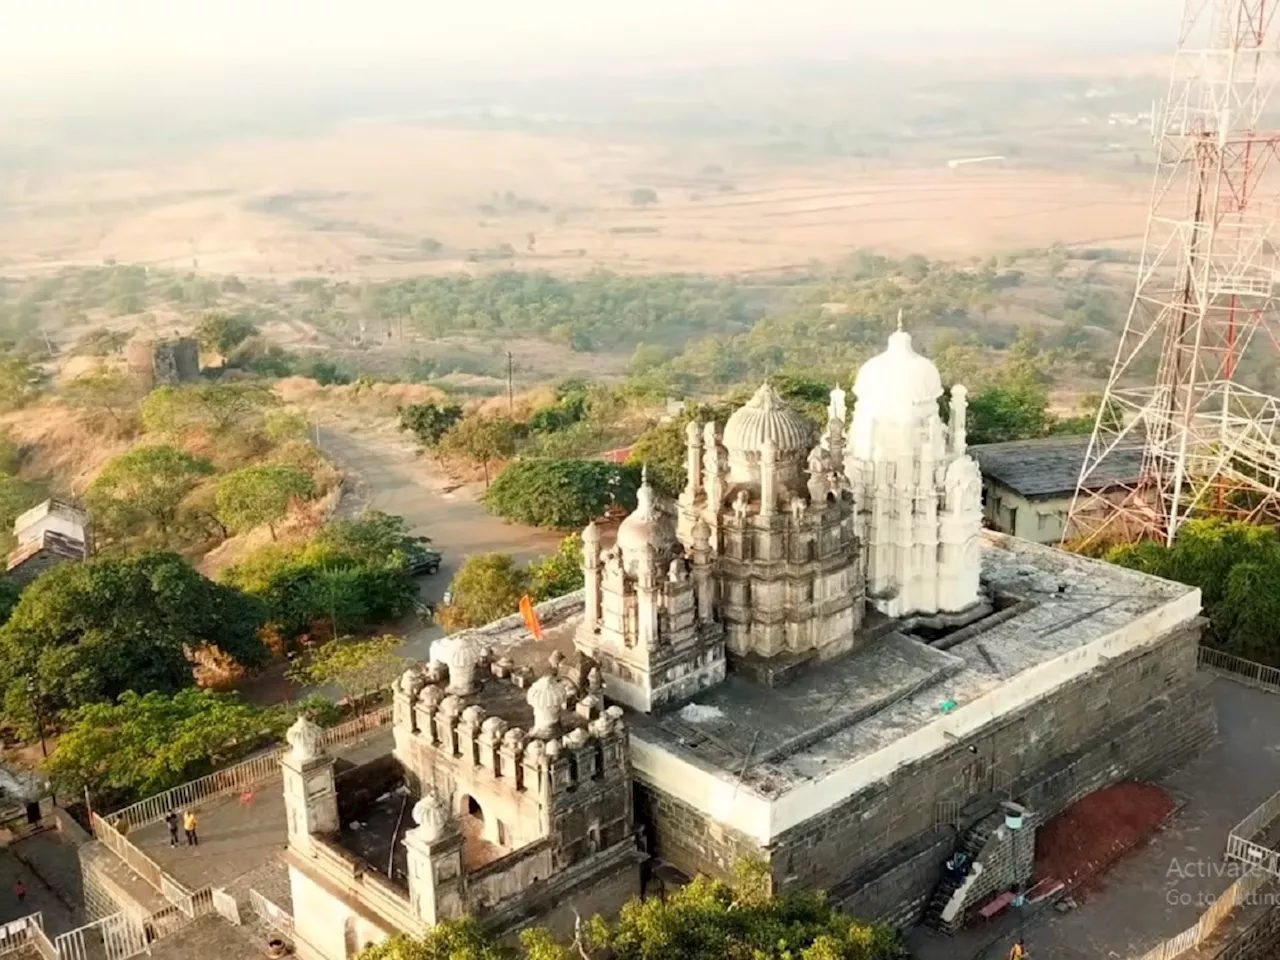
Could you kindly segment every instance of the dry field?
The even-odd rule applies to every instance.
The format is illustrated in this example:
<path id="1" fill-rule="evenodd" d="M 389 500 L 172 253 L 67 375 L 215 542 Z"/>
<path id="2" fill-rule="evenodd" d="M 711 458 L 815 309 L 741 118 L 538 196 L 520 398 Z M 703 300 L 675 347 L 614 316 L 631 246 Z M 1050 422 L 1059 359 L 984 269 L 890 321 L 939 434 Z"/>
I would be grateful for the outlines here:
<path id="1" fill-rule="evenodd" d="M 786 166 L 728 156 L 718 149 L 514 133 L 368 125 L 352 126 L 317 138 L 250 142 L 214 149 L 181 163 L 87 174 L 29 175 L 0 183 L 0 272 L 12 275 L 108 259 L 241 275 L 387 277 L 481 268 L 469 255 L 510 245 L 515 255 L 480 258 L 483 264 L 571 273 L 602 267 L 625 272 L 700 271 L 716 273 L 771 271 L 837 257 L 859 247 L 954 258 L 1060 242 L 1125 248 L 1139 242 L 1149 187 L 1145 172 L 1126 181 L 1017 167 L 902 168 L 850 160 Z M 631 204 L 631 192 L 640 187 L 656 190 L 660 201 L 644 209 Z M 443 245 L 434 253 L 423 252 L 428 237 Z"/>

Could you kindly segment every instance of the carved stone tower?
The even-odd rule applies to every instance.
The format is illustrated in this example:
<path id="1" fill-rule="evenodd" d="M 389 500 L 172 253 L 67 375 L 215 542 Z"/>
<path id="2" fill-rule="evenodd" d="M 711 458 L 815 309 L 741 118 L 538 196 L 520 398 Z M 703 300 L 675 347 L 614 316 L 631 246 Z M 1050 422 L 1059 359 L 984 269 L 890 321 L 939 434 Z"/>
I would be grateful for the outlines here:
<path id="1" fill-rule="evenodd" d="M 615 546 L 601 555 L 599 532 L 593 522 L 583 531 L 585 614 L 575 642 L 580 651 L 598 662 L 611 698 L 643 712 L 682 701 L 724 678 L 725 672 L 723 631 L 713 614 L 709 575 L 710 558 L 704 544 L 701 559 L 696 548 L 692 560 L 677 538 L 674 519 L 648 484 L 647 471 L 637 495 L 637 508 L 620 525 Z"/>
<path id="2" fill-rule="evenodd" d="M 465 873 L 463 863 L 463 837 L 450 813 L 448 801 L 429 787 L 413 808 L 412 814 L 416 827 L 406 832 L 403 842 L 407 851 L 407 869 L 410 898 L 415 914 L 429 927 L 443 920 L 460 918 L 464 914 L 466 906 Z"/>
<path id="3" fill-rule="evenodd" d="M 890 336 L 887 349 L 862 366 L 853 385 L 856 399 L 844 465 L 858 510 L 858 534 L 865 552 L 868 597 L 887 616 L 960 611 L 978 602 L 980 569 L 981 490 L 978 466 L 966 452 L 966 392 L 959 384 L 951 392 L 951 425 L 943 425 L 937 404 L 943 390 L 938 370 L 928 359 L 914 352 L 909 334 L 900 329 Z"/>
<path id="4" fill-rule="evenodd" d="M 816 446 L 811 422 L 788 407 L 768 383 L 728 420 L 721 441 L 713 424 L 688 429 L 689 483 L 680 501 L 680 532 L 694 559 L 694 580 L 707 576 L 699 565 L 709 566 L 717 611 L 725 627 L 728 650 L 741 661 L 781 656 L 830 658 L 851 649 L 862 619 L 863 595 L 859 552 L 854 536 L 854 506 L 831 452 L 842 450 L 843 436 L 839 423 L 831 423 L 821 445 Z"/>

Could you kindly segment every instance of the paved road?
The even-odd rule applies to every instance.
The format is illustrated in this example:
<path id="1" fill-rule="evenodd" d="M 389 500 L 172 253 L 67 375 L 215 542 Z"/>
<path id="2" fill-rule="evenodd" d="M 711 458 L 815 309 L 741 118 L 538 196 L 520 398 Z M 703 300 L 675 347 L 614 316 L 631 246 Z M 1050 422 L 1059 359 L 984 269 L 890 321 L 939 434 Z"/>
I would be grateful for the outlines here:
<path id="1" fill-rule="evenodd" d="M 421 597 L 437 604 L 460 564 L 468 555 L 492 552 L 510 553 L 521 564 L 555 550 L 560 538 L 559 534 L 506 523 L 492 516 L 476 501 L 484 486 L 478 483 L 453 488 L 450 480 L 402 436 L 335 424 L 319 428 L 319 447 L 342 470 L 347 480 L 347 490 L 339 507 L 339 515 L 354 515 L 368 508 L 405 517 L 415 534 L 429 536 L 444 558 L 439 574 L 421 579 Z M 413 631 L 402 655 L 417 658 L 426 657 L 430 641 L 442 634 L 437 627 Z"/>

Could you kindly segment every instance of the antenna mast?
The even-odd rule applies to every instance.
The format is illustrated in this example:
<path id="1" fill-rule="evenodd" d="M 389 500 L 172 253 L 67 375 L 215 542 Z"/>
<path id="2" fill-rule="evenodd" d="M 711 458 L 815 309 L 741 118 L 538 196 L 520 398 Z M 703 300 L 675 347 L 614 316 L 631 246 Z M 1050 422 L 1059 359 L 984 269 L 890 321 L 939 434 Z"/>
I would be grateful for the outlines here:
<path id="1" fill-rule="evenodd" d="M 1265 110 L 1280 67 L 1280 51 L 1273 22 L 1280 0 L 1187 0 L 1167 101 L 1152 111 L 1158 158 L 1137 286 L 1068 517 L 1063 541 L 1080 545 L 1151 538 L 1171 544 L 1182 523 L 1193 516 L 1222 516 L 1257 522 L 1280 522 L 1280 401 L 1262 391 L 1280 383 L 1280 326 L 1277 322 L 1277 255 L 1274 243 L 1280 168 L 1273 169 L 1280 133 L 1262 128 Z"/>

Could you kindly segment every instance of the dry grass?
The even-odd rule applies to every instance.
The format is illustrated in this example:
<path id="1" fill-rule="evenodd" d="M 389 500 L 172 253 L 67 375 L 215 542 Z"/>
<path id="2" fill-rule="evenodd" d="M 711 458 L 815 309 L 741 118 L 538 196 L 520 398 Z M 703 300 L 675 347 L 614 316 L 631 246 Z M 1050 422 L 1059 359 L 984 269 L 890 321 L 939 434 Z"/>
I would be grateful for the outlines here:
<path id="1" fill-rule="evenodd" d="M 337 482 L 337 473 L 328 468 L 332 475 L 331 482 L 326 484 L 323 479 L 318 479 L 317 486 L 328 491 L 312 501 L 295 505 L 286 518 L 275 526 L 276 536 L 273 542 L 269 529 L 263 527 L 229 538 L 205 554 L 195 566 L 206 577 L 215 578 L 224 570 L 234 565 L 255 550 L 275 542 L 283 543 L 300 542 L 310 538 L 332 513 L 341 495 L 341 489 Z"/>
<path id="2" fill-rule="evenodd" d="M 69 408 L 54 400 L 44 401 L 0 416 L 0 432 L 7 434 L 24 451 L 20 475 L 26 480 L 50 480 L 52 493 L 80 496 L 106 464 L 131 446 L 129 438 L 108 435 L 95 431 L 81 412 Z"/>
<path id="3" fill-rule="evenodd" d="M 1120 246 L 1136 243 L 1143 226 L 1149 180 L 1144 172 L 1127 181 L 1021 168 L 904 168 L 850 159 L 781 166 L 727 155 L 723 149 L 503 132 L 364 125 L 305 139 L 265 140 L 213 148 L 195 159 L 107 173 L 55 176 L 0 184 L 0 202 L 13 210 L 0 239 L 0 269 L 13 274 L 111 258 L 176 268 L 285 278 L 322 271 L 349 276 L 392 276 L 479 269 L 466 254 L 510 243 L 517 255 L 494 265 L 575 273 L 601 267 L 630 272 L 689 271 L 728 273 L 773 270 L 833 258 L 856 247 L 953 257 L 1060 242 Z M 489 213 L 479 209 L 509 191 L 547 209 Z M 661 202 L 646 210 L 631 205 L 630 192 L 640 186 L 657 190 Z M 428 259 L 418 245 L 427 237 L 443 243 L 441 254 Z M 712 179 L 698 173 L 711 163 L 725 169 Z"/>

